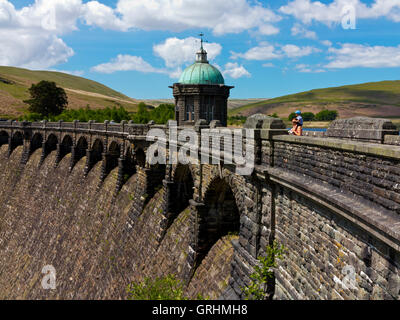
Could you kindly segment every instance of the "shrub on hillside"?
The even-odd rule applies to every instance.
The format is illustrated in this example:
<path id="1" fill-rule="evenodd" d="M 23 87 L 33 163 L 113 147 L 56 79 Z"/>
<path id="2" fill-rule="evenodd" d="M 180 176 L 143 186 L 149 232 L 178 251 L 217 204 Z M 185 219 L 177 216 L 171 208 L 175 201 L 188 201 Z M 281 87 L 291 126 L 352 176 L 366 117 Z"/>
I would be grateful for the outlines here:
<path id="1" fill-rule="evenodd" d="M 335 120 L 338 116 L 338 112 L 335 110 L 323 110 L 321 111 L 315 115 L 315 119 L 318 121 L 331 121 Z"/>
<path id="2" fill-rule="evenodd" d="M 315 116 L 314 113 L 310 112 L 304 112 L 302 115 L 304 121 L 313 121 L 315 120 Z M 288 120 L 290 121 L 297 116 L 296 115 L 294 112 L 289 115 Z"/>

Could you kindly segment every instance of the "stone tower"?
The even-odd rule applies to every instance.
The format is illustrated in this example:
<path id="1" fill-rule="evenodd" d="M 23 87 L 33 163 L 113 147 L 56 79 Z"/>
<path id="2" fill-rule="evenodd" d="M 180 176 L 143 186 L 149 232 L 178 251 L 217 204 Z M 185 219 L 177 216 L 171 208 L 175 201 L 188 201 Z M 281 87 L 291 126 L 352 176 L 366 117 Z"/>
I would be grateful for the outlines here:
<path id="1" fill-rule="evenodd" d="M 214 120 L 219 120 L 223 126 L 227 126 L 227 103 L 230 91 L 234 87 L 224 85 L 224 79 L 220 71 L 209 63 L 207 59 L 207 53 L 203 47 L 203 39 L 201 39 L 201 48 L 196 54 L 196 61 L 190 66 L 185 69 L 180 78 L 178 83 L 175 83 L 172 87 L 175 100 L 175 118 L 179 126 L 188 125 L 193 125 L 200 119 L 204 119 L 208 123 Z"/>

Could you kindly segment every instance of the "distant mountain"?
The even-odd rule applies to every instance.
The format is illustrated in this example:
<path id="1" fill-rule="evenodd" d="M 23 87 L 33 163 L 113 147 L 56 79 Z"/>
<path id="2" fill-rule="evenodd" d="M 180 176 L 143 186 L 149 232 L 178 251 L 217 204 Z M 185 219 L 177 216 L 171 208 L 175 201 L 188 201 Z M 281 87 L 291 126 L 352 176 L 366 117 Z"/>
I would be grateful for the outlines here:
<path id="1" fill-rule="evenodd" d="M 80 77 L 60 72 L 42 71 L 34 71 L 20 68 L 10 67 L 0 67 L 0 117 L 9 117 L 21 115 L 27 109 L 27 105 L 22 101 L 29 98 L 28 90 L 31 85 L 42 80 L 53 81 L 59 86 L 64 88 L 68 96 L 69 103 L 68 108 L 82 108 L 89 104 L 91 108 L 103 108 L 108 106 L 121 105 L 129 111 L 136 111 L 139 101 L 126 96 L 108 87 L 97 82 Z"/>
<path id="2" fill-rule="evenodd" d="M 334 109 L 339 111 L 339 117 L 346 118 L 356 116 L 385 117 L 388 118 L 400 118 L 400 81 L 381 81 L 361 84 L 321 89 L 315 89 L 310 91 L 293 94 L 249 104 L 228 111 L 230 116 L 238 115 L 249 116 L 256 113 L 271 114 L 276 113 L 283 119 L 296 110 L 300 109 L 304 112 L 312 112 L 316 113 L 324 109 Z"/>

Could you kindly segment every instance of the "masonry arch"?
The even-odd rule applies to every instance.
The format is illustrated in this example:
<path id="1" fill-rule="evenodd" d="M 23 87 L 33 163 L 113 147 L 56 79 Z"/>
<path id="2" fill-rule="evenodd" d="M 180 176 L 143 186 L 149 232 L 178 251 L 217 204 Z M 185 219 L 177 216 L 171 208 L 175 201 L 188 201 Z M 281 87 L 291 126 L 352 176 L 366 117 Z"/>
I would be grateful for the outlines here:
<path id="1" fill-rule="evenodd" d="M 60 150 L 59 161 L 64 158 L 67 154 L 71 153 L 73 145 L 73 140 L 71 136 L 67 135 L 65 135 L 60 145 Z"/>
<path id="2" fill-rule="evenodd" d="M 5 144 L 8 144 L 9 140 L 9 136 L 7 132 L 5 131 L 1 131 L 0 134 L 0 147 Z"/>
<path id="3" fill-rule="evenodd" d="M 56 150 L 57 150 L 58 140 L 58 139 L 55 134 L 50 134 L 47 138 L 46 142 L 45 143 L 45 157 L 46 157 L 52 152 Z"/>
<path id="4" fill-rule="evenodd" d="M 91 165 L 93 166 L 98 162 L 102 160 L 102 155 L 104 151 L 104 147 L 103 143 L 101 139 L 97 139 L 93 142 L 92 146 L 91 151 L 92 149 L 91 161 Z"/>
<path id="5" fill-rule="evenodd" d="M 146 164 L 146 155 L 143 149 L 141 148 L 137 148 L 135 151 L 135 157 L 136 163 L 139 167 L 144 168 Z"/>
<path id="6" fill-rule="evenodd" d="M 120 144 L 113 140 L 109 146 L 107 154 L 106 173 L 107 176 L 112 170 L 118 166 L 118 159 L 120 158 L 121 154 L 121 148 Z"/>
<path id="7" fill-rule="evenodd" d="M 86 151 L 88 148 L 88 144 L 87 139 L 83 136 L 81 136 L 78 141 L 75 148 L 75 161 L 77 162 L 86 155 Z"/>
<path id="8" fill-rule="evenodd" d="M 170 200 L 171 204 L 170 209 L 172 216 L 171 223 L 176 216 L 189 206 L 189 200 L 193 199 L 194 189 L 194 179 L 191 171 L 189 165 L 178 164 L 174 172 L 173 179 L 173 183 L 170 190 Z"/>
<path id="9" fill-rule="evenodd" d="M 9 147 L 9 155 L 11 155 L 14 150 L 19 146 L 23 146 L 24 142 L 22 141 L 24 141 L 22 132 L 18 131 L 17 131 L 13 133 L 11 139 L 11 143 Z"/>
<path id="10" fill-rule="evenodd" d="M 130 177 L 136 173 L 135 161 L 130 147 L 127 147 L 124 156 L 123 175 L 122 184 L 126 183 L 129 179 Z"/>
<path id="11" fill-rule="evenodd" d="M 30 142 L 29 152 L 29 156 L 33 154 L 37 149 L 42 148 L 43 144 L 43 136 L 39 133 L 35 133 L 32 138 Z"/>
<path id="12" fill-rule="evenodd" d="M 217 177 L 210 183 L 203 199 L 204 206 L 199 209 L 200 218 L 198 227 L 197 252 L 197 266 L 207 254 L 213 245 L 222 237 L 229 234 L 239 234 L 240 228 L 240 211 L 235 199 L 234 192 L 227 180 L 219 177 Z"/>

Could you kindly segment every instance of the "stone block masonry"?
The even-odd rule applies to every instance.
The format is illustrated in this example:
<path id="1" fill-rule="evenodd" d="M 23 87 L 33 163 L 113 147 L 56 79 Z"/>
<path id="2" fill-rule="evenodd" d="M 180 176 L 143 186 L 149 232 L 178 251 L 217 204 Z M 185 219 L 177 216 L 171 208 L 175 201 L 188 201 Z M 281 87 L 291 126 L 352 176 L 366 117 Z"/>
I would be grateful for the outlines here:
<path id="1" fill-rule="evenodd" d="M 146 132 L 156 127 L 168 133 L 168 126 L 97 123 L 26 123 L 0 122 L 0 298 L 71 299 L 126 298 L 125 288 L 129 282 L 174 273 L 186 284 L 185 292 L 193 299 L 199 294 L 214 298 L 243 299 L 242 287 L 248 285 L 258 257 L 275 241 L 284 245 L 287 250 L 266 290 L 266 299 L 400 299 L 400 150 L 398 133 L 389 120 L 360 118 L 335 121 L 325 134 L 311 134 L 302 137 L 288 136 L 282 120 L 255 114 L 246 121 L 245 129 L 254 130 L 255 169 L 250 176 L 237 175 L 235 164 L 223 164 L 223 150 L 212 155 L 220 159 L 218 164 L 148 165 L 146 155 L 150 142 L 146 141 Z M 46 291 L 40 285 L 42 277 L 41 267 L 53 264 L 57 271 L 58 288 L 54 291 Z M 197 127 L 197 133 L 211 128 L 202 121 Z M 172 141 L 179 146 L 183 143 Z"/>

